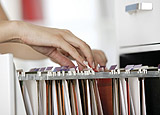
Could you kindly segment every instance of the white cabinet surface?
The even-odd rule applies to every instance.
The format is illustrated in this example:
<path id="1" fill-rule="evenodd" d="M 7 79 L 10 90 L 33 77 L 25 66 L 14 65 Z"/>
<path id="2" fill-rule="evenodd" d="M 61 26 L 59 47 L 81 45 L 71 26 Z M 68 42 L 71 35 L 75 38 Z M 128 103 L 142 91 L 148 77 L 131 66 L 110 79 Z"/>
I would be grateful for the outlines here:
<path id="1" fill-rule="evenodd" d="M 116 34 L 119 41 L 119 43 L 118 43 L 120 47 L 126 46 L 130 46 L 146 44 L 160 43 L 160 0 L 116 0 L 115 2 L 115 6 L 116 14 L 115 12 L 116 26 Z M 129 13 L 125 11 L 125 7 L 128 5 L 133 4 L 135 3 L 152 3 L 152 5 L 153 9 L 150 11 L 138 11 L 133 13 Z"/>

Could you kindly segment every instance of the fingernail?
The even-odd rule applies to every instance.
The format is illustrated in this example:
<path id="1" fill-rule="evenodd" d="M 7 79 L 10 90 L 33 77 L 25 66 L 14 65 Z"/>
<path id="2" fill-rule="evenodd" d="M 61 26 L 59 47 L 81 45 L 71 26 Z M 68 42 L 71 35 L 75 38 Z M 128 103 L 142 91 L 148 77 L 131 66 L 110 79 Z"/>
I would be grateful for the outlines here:
<path id="1" fill-rule="evenodd" d="M 92 67 L 95 68 L 95 63 L 93 61 Z"/>
<path id="2" fill-rule="evenodd" d="M 99 71 L 99 69 L 100 65 L 98 64 L 96 68 L 97 71 Z"/>
<path id="3" fill-rule="evenodd" d="M 88 62 L 87 61 L 83 61 L 83 64 L 87 66 L 88 66 Z"/>
<path id="4" fill-rule="evenodd" d="M 83 61 L 83 62 L 87 68 L 90 68 L 87 61 Z"/>

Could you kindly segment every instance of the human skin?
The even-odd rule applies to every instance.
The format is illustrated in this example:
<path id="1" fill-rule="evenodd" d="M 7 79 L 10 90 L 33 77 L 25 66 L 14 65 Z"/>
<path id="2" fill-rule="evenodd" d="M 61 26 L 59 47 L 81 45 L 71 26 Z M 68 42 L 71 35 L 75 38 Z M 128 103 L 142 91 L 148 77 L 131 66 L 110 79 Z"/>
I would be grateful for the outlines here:
<path id="1" fill-rule="evenodd" d="M 62 66 L 66 66 L 66 65 L 71 67 L 74 66 L 74 65 L 69 57 L 71 57 L 76 60 L 81 69 L 85 67 L 84 61 L 86 61 L 89 63 L 90 67 L 95 68 L 96 64 L 105 65 L 107 61 L 105 54 L 100 50 L 91 50 L 90 46 L 76 36 L 71 32 L 69 30 L 63 29 L 51 28 L 35 25 L 22 21 L 9 21 L 2 7 L 0 5 L 0 32 L 1 34 L 0 39 L 0 43 L 18 43 L 25 44 L 29 46 L 36 51 L 48 57 L 53 61 L 61 65 Z M 65 54 L 61 52 L 66 52 L 68 56 L 64 55 Z"/>

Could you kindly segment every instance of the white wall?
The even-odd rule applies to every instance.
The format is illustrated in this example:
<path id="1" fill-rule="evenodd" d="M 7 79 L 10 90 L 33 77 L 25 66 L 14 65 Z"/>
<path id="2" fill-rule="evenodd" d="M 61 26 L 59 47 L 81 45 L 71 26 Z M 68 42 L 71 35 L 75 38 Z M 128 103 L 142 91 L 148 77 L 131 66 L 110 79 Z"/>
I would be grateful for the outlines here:
<path id="1" fill-rule="evenodd" d="M 95 26 L 96 26 L 95 23 L 97 16 L 97 7 L 96 0 L 47 0 L 43 0 L 44 9 L 45 25 L 48 26 L 58 28 L 62 28 L 71 30 L 72 32 L 80 38 L 84 40 L 94 48 L 98 47 L 97 40 L 97 34 Z"/>

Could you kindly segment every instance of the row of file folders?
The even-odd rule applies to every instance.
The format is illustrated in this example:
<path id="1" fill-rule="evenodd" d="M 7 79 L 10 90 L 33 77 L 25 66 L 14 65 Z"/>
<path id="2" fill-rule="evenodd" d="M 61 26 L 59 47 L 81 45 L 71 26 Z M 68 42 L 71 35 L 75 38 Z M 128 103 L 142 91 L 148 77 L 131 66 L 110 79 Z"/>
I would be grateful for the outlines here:
<path id="1" fill-rule="evenodd" d="M 159 78 L 145 78 L 132 77 L 128 78 L 117 78 L 95 79 L 91 79 L 61 80 L 30 80 L 20 81 L 20 84 L 22 92 L 26 110 L 28 115 L 147 115 L 145 114 L 154 115 L 158 115 L 160 112 L 159 107 L 160 91 L 158 91 L 158 87 L 157 83 L 159 82 Z M 152 84 L 150 83 L 152 80 Z"/>

